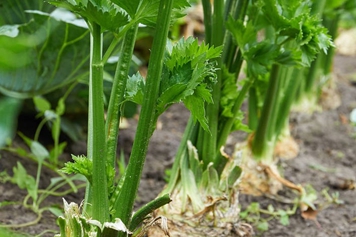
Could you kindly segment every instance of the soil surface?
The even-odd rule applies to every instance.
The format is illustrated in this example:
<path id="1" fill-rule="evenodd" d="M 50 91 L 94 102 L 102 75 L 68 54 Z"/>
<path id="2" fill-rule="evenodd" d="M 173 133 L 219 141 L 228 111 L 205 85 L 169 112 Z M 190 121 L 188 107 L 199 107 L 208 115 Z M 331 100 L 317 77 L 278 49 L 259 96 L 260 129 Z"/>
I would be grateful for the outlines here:
<path id="1" fill-rule="evenodd" d="M 281 225 L 278 220 L 269 220 L 269 230 L 263 233 L 255 230 L 256 236 L 272 237 L 305 236 L 322 237 L 331 236 L 352 237 L 356 236 L 356 190 L 349 190 L 345 182 L 354 182 L 356 178 L 356 129 L 350 125 L 348 118 L 350 113 L 356 106 L 356 87 L 351 84 L 351 78 L 356 76 L 356 59 L 351 57 L 336 56 L 334 66 L 334 73 L 337 79 L 337 87 L 341 97 L 342 103 L 340 107 L 334 110 L 319 112 L 312 114 L 293 113 L 291 117 L 292 134 L 300 146 L 300 152 L 297 158 L 290 160 L 283 160 L 279 164 L 286 178 L 294 183 L 303 185 L 310 184 L 319 194 L 319 201 L 324 200 L 321 191 L 328 187 L 330 193 L 339 192 L 339 199 L 345 203 L 341 205 L 331 205 L 324 209 L 319 211 L 317 218 L 318 225 L 315 221 L 303 219 L 299 210 L 295 215 L 290 217 L 290 224 L 286 226 Z M 184 129 L 189 113 L 182 105 L 174 105 L 159 120 L 156 131 L 152 137 L 137 199 L 136 206 L 139 206 L 155 198 L 165 184 L 165 170 L 172 165 L 174 156 Z M 17 224 L 29 222 L 37 217 L 32 212 L 24 209 L 21 204 L 2 206 L 5 201 L 14 201 L 21 202 L 27 193 L 9 182 L 0 184 L 0 224 Z M 5 151 L 0 151 L 0 172 L 5 170 L 12 176 L 12 168 L 20 161 L 30 175 L 35 175 L 37 166 L 34 162 Z M 27 227 L 16 229 L 33 237 L 45 231 L 51 230 L 58 231 L 55 221 L 55 216 L 46 210 L 38 224 Z M 136 119 L 130 119 L 128 127 L 121 130 L 118 150 L 123 150 L 128 158 L 134 135 Z M 284 209 L 290 206 L 266 197 L 256 197 L 240 195 L 240 201 L 242 209 L 252 202 L 258 202 L 265 210 L 270 203 L 276 209 Z M 79 155 L 87 153 L 84 142 L 70 144 L 61 159 L 69 161 L 71 153 Z M 245 134 L 235 133 L 228 140 L 228 152 L 232 152 L 233 145 L 245 139 Z M 54 172 L 44 169 L 41 175 L 40 187 L 45 188 L 50 182 L 50 178 L 54 176 Z M 65 197 L 68 202 L 80 203 L 84 197 L 84 190 L 79 190 L 79 192 L 70 194 Z M 49 197 L 44 201 L 43 206 L 54 205 L 62 205 L 61 197 Z M 23 118 L 19 122 L 20 129 L 32 131 L 35 125 Z M 13 146 L 24 146 L 20 138 L 16 138 Z M 288 190 L 282 190 L 279 196 L 286 196 L 290 194 Z M 53 232 L 48 232 L 40 236 L 53 236 Z M 52 144 L 44 138 L 44 144 Z M 29 132 L 28 136 L 34 136 Z"/>

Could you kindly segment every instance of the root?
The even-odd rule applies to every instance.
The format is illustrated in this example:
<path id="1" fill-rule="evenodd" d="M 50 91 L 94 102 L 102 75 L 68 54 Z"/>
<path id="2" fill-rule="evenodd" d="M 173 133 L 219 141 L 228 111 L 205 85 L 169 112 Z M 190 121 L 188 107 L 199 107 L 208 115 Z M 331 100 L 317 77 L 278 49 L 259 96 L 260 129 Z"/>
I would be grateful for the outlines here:
<path id="1" fill-rule="evenodd" d="M 281 177 L 280 175 L 276 173 L 268 166 L 263 166 L 263 167 L 265 171 L 269 176 L 274 178 L 284 185 L 285 186 L 289 188 L 298 191 L 301 195 L 304 192 L 302 187 L 291 182 L 286 179 Z"/>

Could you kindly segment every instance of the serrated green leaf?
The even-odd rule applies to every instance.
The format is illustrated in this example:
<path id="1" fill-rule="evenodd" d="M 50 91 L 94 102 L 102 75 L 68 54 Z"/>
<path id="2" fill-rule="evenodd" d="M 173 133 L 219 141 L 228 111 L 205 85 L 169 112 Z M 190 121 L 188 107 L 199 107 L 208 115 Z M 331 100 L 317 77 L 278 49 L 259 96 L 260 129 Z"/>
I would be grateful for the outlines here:
<path id="1" fill-rule="evenodd" d="M 128 18 L 125 12 L 124 12 L 109 1 L 100 1 L 100 3 L 94 0 L 75 0 L 71 1 L 61 0 L 59 1 L 50 1 L 48 2 L 58 7 L 65 8 L 78 14 L 88 21 L 90 22 L 94 22 L 102 27 L 102 30 L 108 30 L 114 32 L 118 32 L 120 28 L 128 23 Z"/>
<path id="2" fill-rule="evenodd" d="M 128 100 L 129 100 L 138 104 L 142 104 L 143 101 L 145 84 L 144 79 L 139 73 L 136 73 L 128 78 L 125 95 L 125 99 Z"/>
<path id="3" fill-rule="evenodd" d="M 230 32 L 233 36 L 233 38 L 236 42 L 236 44 L 240 47 L 242 51 L 248 49 L 248 44 L 252 44 L 256 42 L 257 32 L 255 28 L 252 23 L 253 22 L 248 22 L 246 26 L 244 24 L 241 20 L 235 20 L 230 16 L 226 24 L 226 27 Z"/>
<path id="4" fill-rule="evenodd" d="M 275 0 L 266 0 L 265 2 L 264 0 L 264 5 L 262 8 L 263 11 L 266 19 L 268 20 L 275 29 L 282 29 L 287 28 L 290 23 L 289 20 L 282 15 L 282 9 L 278 2 Z"/>
<path id="5" fill-rule="evenodd" d="M 274 61 L 274 59 L 278 56 L 280 52 L 278 46 L 274 44 L 269 43 L 269 41 L 262 41 L 251 46 L 247 52 L 246 50 L 243 56 L 247 62 L 247 71 L 248 75 L 250 75 L 256 78 L 260 75 L 267 74 L 269 70 L 268 68 Z"/>
<path id="6" fill-rule="evenodd" d="M 138 22 L 149 26 L 153 26 L 156 25 L 159 6 L 159 0 L 143 0 L 137 12 L 137 14 L 136 18 L 139 18 Z M 190 6 L 190 4 L 185 0 L 177 0 L 173 2 L 173 4 L 171 18 L 173 20 L 183 16 L 182 12 L 184 12 L 184 9 Z"/>
<path id="7" fill-rule="evenodd" d="M 132 18 L 134 18 L 136 14 L 137 10 L 139 6 L 142 1 L 140 0 L 129 0 L 131 1 L 123 0 L 112 0 L 112 2 L 116 4 L 127 12 L 131 17 Z"/>
<path id="8" fill-rule="evenodd" d="M 192 76 L 193 69 L 191 69 L 191 67 L 190 62 L 188 62 L 182 65 L 175 65 L 172 69 L 168 71 L 167 67 L 164 73 L 163 73 L 160 85 L 160 94 L 164 93 L 166 90 L 173 86 L 177 84 L 188 84 Z"/>
<path id="9" fill-rule="evenodd" d="M 296 66 L 303 65 L 301 62 L 302 56 L 302 52 L 300 51 L 283 51 L 275 58 L 275 62 L 281 65 L 288 66 Z"/>
<path id="10" fill-rule="evenodd" d="M 157 109 L 157 115 L 159 115 L 163 113 L 168 107 L 171 104 L 180 102 L 184 96 L 184 92 L 186 91 L 187 85 L 185 84 L 175 84 L 164 91 L 160 96 L 158 100 Z"/>
<path id="11" fill-rule="evenodd" d="M 116 4 L 127 12 L 130 16 L 132 21 L 135 21 L 149 26 L 153 26 L 156 24 L 158 12 L 160 1 L 158 0 L 135 0 L 131 1 L 121 0 L 112 0 L 112 2 Z M 184 15 L 182 13 L 184 9 L 190 6 L 186 0 L 178 0 L 173 2 L 172 17 L 173 20 Z"/>
<path id="12" fill-rule="evenodd" d="M 199 121 L 200 124 L 205 131 L 209 131 L 209 129 L 206 117 L 205 116 L 205 104 L 204 100 L 200 97 L 194 94 L 184 99 L 183 101 L 186 107 L 191 111 L 193 118 L 195 121 Z"/>
<path id="13" fill-rule="evenodd" d="M 84 156 L 76 156 L 72 155 L 72 160 L 73 158 L 74 162 L 69 162 L 65 163 L 65 167 L 62 168 L 61 171 L 68 174 L 72 174 L 72 173 L 76 174 L 80 174 L 86 177 L 90 184 L 92 182 L 92 178 L 93 166 L 92 160 L 89 159 Z"/>
<path id="14" fill-rule="evenodd" d="M 238 90 L 236 80 L 236 75 L 232 73 L 229 73 L 225 66 L 222 68 L 223 72 L 222 80 L 221 95 L 220 103 L 221 107 L 221 111 L 222 116 L 227 117 L 231 117 L 234 115 L 233 114 L 232 110 L 235 102 L 238 96 Z"/>
<path id="15" fill-rule="evenodd" d="M 182 39 L 173 46 L 170 44 L 167 45 L 167 56 L 165 59 L 165 66 L 162 73 L 160 89 L 160 94 L 157 107 L 158 115 L 162 113 L 167 107 L 173 103 L 183 101 L 187 108 L 191 110 L 193 118 L 201 123 L 204 129 L 208 130 L 204 107 L 205 102 L 212 103 L 211 91 L 209 87 L 216 82 L 215 65 L 208 60 L 220 56 L 221 48 L 210 47 L 204 43 L 199 45 L 197 40 L 190 37 L 187 39 Z"/>
<path id="16" fill-rule="evenodd" d="M 213 103 L 212 95 L 211 94 L 211 90 L 207 88 L 207 85 L 203 83 L 197 86 L 195 91 L 194 92 L 195 95 L 200 97 L 201 98 L 206 102 L 209 103 Z"/>
<path id="17" fill-rule="evenodd" d="M 233 126 L 232 131 L 242 131 L 248 133 L 252 132 L 252 131 L 249 127 L 249 126 L 243 123 L 244 119 L 244 113 L 241 111 L 240 110 L 235 118 Z"/>

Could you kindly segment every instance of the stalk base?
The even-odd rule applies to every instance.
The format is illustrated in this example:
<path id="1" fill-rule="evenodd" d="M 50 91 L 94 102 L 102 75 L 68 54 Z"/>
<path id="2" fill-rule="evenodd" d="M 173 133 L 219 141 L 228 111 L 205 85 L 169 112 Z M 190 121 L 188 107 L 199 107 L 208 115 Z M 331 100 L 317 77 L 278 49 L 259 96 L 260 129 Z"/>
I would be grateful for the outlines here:
<path id="1" fill-rule="evenodd" d="M 283 134 L 282 136 L 276 144 L 274 151 L 274 157 L 277 157 L 283 159 L 292 159 L 297 157 L 299 152 L 299 146 L 293 137 L 289 135 L 284 136 Z"/>
<path id="2" fill-rule="evenodd" d="M 238 192 L 233 192 L 228 199 L 225 197 L 213 199 L 212 197 L 207 197 L 207 201 L 205 204 L 205 208 L 197 213 L 192 213 L 192 208 L 189 203 L 184 213 L 180 213 L 181 205 L 179 196 L 182 195 L 176 192 L 171 195 L 173 200 L 170 204 L 158 210 L 154 213 L 155 217 L 161 215 L 167 217 L 168 221 L 168 231 L 170 237 L 184 237 L 188 236 L 193 237 L 209 236 L 234 237 L 248 237 L 253 236 L 253 230 L 251 226 L 239 221 L 239 214 L 240 210 L 238 206 Z M 156 225 L 149 228 L 147 234 L 148 237 L 161 237 L 166 236 L 162 228 Z"/>
<path id="3" fill-rule="evenodd" d="M 337 89 L 336 83 L 335 82 L 337 79 L 335 75 L 330 75 L 326 83 L 327 84 L 322 87 L 321 95 L 319 100 L 319 104 L 320 104 L 323 110 L 333 110 L 338 108 L 341 104 L 341 100 L 340 95 Z"/>
<path id="4" fill-rule="evenodd" d="M 284 187 L 279 181 L 274 178 L 269 176 L 266 171 L 264 167 L 268 166 L 275 173 L 279 174 L 275 160 L 273 163 L 269 162 L 269 164 L 264 164 L 263 161 L 256 161 L 253 156 L 250 147 L 246 142 L 236 144 L 235 149 L 235 156 L 241 156 L 241 152 L 242 154 L 241 167 L 243 171 L 240 185 L 240 192 L 247 194 L 256 196 L 260 196 L 264 194 L 275 194 Z"/>

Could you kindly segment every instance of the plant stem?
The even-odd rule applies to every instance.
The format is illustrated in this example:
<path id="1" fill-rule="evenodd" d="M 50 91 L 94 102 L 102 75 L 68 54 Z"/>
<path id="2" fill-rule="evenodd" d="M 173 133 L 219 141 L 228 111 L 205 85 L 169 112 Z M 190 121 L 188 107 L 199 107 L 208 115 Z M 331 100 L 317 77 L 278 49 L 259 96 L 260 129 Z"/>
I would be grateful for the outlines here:
<path id="1" fill-rule="evenodd" d="M 236 118 L 247 93 L 252 85 L 252 80 L 248 80 L 244 85 L 240 91 L 238 96 L 235 102 L 232 112 L 233 112 L 233 116 L 232 117 L 227 119 L 223 124 L 222 128 L 219 130 L 219 134 L 217 138 L 217 152 L 214 164 L 215 167 L 219 173 L 222 172 L 223 169 L 227 161 L 227 159 L 222 156 L 218 151 L 225 144 L 228 137 L 231 132 L 234 122 Z"/>
<path id="2" fill-rule="evenodd" d="M 202 0 L 203 10 L 204 17 L 205 35 L 205 40 L 207 43 L 211 42 L 212 36 L 212 31 L 211 33 L 212 25 L 212 9 L 211 5 L 210 0 Z"/>
<path id="3" fill-rule="evenodd" d="M 280 66 L 273 64 L 270 74 L 270 79 L 267 91 L 264 102 L 261 115 L 259 121 L 252 144 L 252 151 L 255 158 L 259 160 L 262 159 L 267 163 L 271 162 L 272 160 L 271 154 L 269 154 L 270 150 L 274 148 L 274 133 L 277 114 L 277 106 L 279 94 L 279 70 Z"/>
<path id="4" fill-rule="evenodd" d="M 204 167 L 206 167 L 209 163 L 214 161 L 216 152 L 218 129 L 219 112 L 221 91 L 221 84 L 222 74 L 221 69 L 217 73 L 217 82 L 213 85 L 212 92 L 213 103 L 206 106 L 206 111 L 210 133 L 206 131 L 203 131 L 203 138 L 202 147 L 197 147 L 201 152 L 202 158 L 204 162 Z M 214 10 L 212 26 L 212 33 L 211 42 L 206 41 L 217 47 L 223 44 L 224 36 L 224 1 L 214 1 Z M 216 61 L 220 69 L 222 65 L 222 59 L 220 56 Z M 204 12 L 209 10 L 207 8 Z"/>
<path id="5" fill-rule="evenodd" d="M 129 226 L 134 202 L 139 184 L 143 167 L 145 160 L 149 141 L 156 123 L 156 105 L 159 91 L 160 81 L 163 64 L 163 59 L 167 38 L 170 21 L 170 17 L 173 4 L 173 0 L 161 0 L 157 20 L 158 18 L 152 49 L 152 53 L 149 64 L 145 90 L 145 95 L 134 141 L 132 151 L 125 175 L 125 179 L 121 190 L 115 203 L 115 207 L 116 211 L 114 215 L 122 220 L 125 225 Z"/>
<path id="6" fill-rule="evenodd" d="M 36 177 L 36 189 L 35 187 L 36 193 L 36 199 L 33 200 L 33 208 L 36 210 L 38 210 L 39 206 L 37 202 L 38 198 L 39 185 L 41 172 L 42 168 L 42 162 L 40 162 L 42 161 L 38 162 L 38 165 Z"/>
<path id="7" fill-rule="evenodd" d="M 167 186 L 164 191 L 163 194 L 170 193 L 174 190 L 176 184 L 180 173 L 180 165 L 182 157 L 186 154 L 188 140 L 192 141 L 193 144 L 194 140 L 193 135 L 196 135 L 199 128 L 199 126 L 196 126 L 192 117 L 189 118 L 189 119 L 182 138 L 180 142 L 180 145 L 175 156 L 174 162 L 172 167 L 172 171 Z"/>
<path id="8" fill-rule="evenodd" d="M 171 202 L 172 201 L 169 195 L 170 194 L 166 194 L 153 200 L 142 207 L 134 214 L 132 218 L 132 222 L 130 224 L 129 229 L 132 230 L 136 229 L 139 224 L 147 217 L 147 215 L 151 213 L 155 210 Z"/>
<path id="9" fill-rule="evenodd" d="M 249 91 L 248 102 L 248 127 L 253 131 L 255 131 L 257 129 L 258 121 L 258 100 L 256 88 L 253 86 L 252 86 Z"/>
<path id="10" fill-rule="evenodd" d="M 105 153 L 106 148 L 105 139 L 104 109 L 103 96 L 103 74 L 102 51 L 102 47 L 103 43 L 102 38 L 101 28 L 97 23 L 92 23 L 91 44 L 90 53 L 91 53 L 89 90 L 88 135 L 88 158 L 93 160 L 93 176 L 91 189 L 89 194 L 93 196 L 88 198 L 93 202 L 85 205 L 92 205 L 92 218 L 102 223 L 109 220 L 109 216 L 108 193 L 106 171 L 106 161 Z"/>
<path id="11" fill-rule="evenodd" d="M 125 25 L 123 29 L 118 33 L 110 44 L 103 57 L 103 63 L 106 63 L 109 58 L 112 54 L 117 45 L 128 30 L 135 26 L 135 25 L 138 26 L 137 22 L 135 21 L 131 21 L 126 25 Z"/>
<path id="12" fill-rule="evenodd" d="M 128 30 L 125 36 L 123 45 L 117 66 L 114 78 L 114 81 L 111 93 L 105 129 L 106 133 L 107 154 L 106 155 L 108 162 L 112 167 L 115 167 L 116 154 L 117 146 L 117 141 L 119 130 L 120 110 L 122 107 L 122 103 L 124 100 L 125 92 L 129 69 L 130 64 L 132 57 L 138 26 L 137 24 Z"/>

